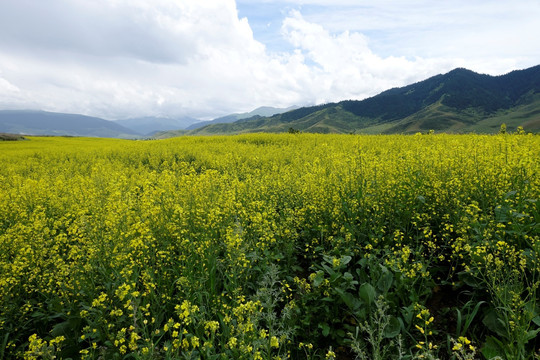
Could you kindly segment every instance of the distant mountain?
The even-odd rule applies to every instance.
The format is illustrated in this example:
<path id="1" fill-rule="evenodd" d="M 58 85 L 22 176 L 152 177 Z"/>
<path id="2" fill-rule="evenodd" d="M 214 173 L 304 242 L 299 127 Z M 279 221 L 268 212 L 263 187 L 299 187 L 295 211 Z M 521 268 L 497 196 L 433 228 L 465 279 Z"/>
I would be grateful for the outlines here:
<path id="1" fill-rule="evenodd" d="M 192 124 L 199 122 L 197 119 L 189 117 L 172 118 L 154 117 L 140 117 L 114 121 L 116 123 L 133 130 L 138 133 L 148 135 L 162 131 L 171 130 L 184 129 Z"/>
<path id="2" fill-rule="evenodd" d="M 247 113 L 243 113 L 233 114 L 207 121 L 201 121 L 193 124 L 185 128 L 187 130 L 194 130 L 208 125 L 222 123 L 231 123 L 242 119 L 249 118 L 256 116 L 263 116 L 268 117 L 276 114 L 280 114 L 297 108 L 299 108 L 295 106 L 291 106 L 293 107 L 286 108 L 264 107 L 260 107 L 252 111 Z"/>
<path id="3" fill-rule="evenodd" d="M 410 133 L 426 131 L 431 129 L 441 132 L 475 132 L 492 133 L 497 131 L 503 122 L 507 124 L 509 130 L 521 125 L 527 131 L 540 132 L 540 65 L 528 69 L 516 71 L 504 75 L 496 76 L 484 75 L 460 68 L 405 87 L 392 89 L 370 98 L 360 101 L 350 100 L 310 107 L 305 107 L 268 117 L 256 116 L 227 124 L 213 124 L 188 132 L 192 135 L 261 132 L 287 132 L 290 128 L 306 132 L 325 133 Z"/>
<path id="4" fill-rule="evenodd" d="M 15 141 L 26 140 L 22 135 L 0 133 L 0 141 Z"/>
<path id="5" fill-rule="evenodd" d="M 98 118 L 74 114 L 69 114 L 40 111 L 12 110 L 4 110 L 0 112 L 0 132 L 16 134 L 37 135 L 81 136 L 94 137 L 135 138 L 140 137 L 139 133 L 113 122 Z"/>

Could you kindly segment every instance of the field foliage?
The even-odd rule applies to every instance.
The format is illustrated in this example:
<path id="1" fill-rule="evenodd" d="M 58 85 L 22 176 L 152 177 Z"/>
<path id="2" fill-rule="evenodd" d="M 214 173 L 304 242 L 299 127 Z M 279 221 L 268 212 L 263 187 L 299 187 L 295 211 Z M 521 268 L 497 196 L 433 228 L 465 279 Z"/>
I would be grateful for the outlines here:
<path id="1" fill-rule="evenodd" d="M 32 138 L 22 142 L 0 142 L 0 358 L 164 359 L 471 359 L 476 358 L 533 359 L 539 346 L 540 313 L 539 304 L 540 258 L 539 212 L 540 137 L 529 135 L 471 135 L 373 136 L 289 134 L 256 134 L 226 137 L 188 137 L 155 141 L 137 141 L 71 138 Z"/>

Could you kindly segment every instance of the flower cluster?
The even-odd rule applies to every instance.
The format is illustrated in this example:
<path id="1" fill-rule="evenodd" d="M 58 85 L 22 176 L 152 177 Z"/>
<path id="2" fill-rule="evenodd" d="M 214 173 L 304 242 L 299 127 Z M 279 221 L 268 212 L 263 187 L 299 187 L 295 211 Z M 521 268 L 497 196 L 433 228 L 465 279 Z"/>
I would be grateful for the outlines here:
<path id="1" fill-rule="evenodd" d="M 384 320 L 379 337 L 358 336 L 358 347 L 374 348 L 370 340 L 389 345 L 388 357 L 409 356 L 436 356 L 439 351 L 463 355 L 493 344 L 493 356 L 517 358 L 534 350 L 534 334 L 538 333 L 538 288 L 540 284 L 540 236 L 538 231 L 540 178 L 540 139 L 536 136 L 497 135 L 367 136 L 296 134 L 255 134 L 223 137 L 187 137 L 158 141 L 132 141 L 105 139 L 31 137 L 29 141 L 0 143 L 0 343 L 0 358 L 136 358 L 339 359 L 351 354 L 351 343 L 346 334 L 365 331 L 373 316 Z M 388 307 L 384 315 L 377 315 L 376 300 L 380 298 Z M 452 345 L 447 342 L 448 335 L 459 338 Z M 447 334 L 447 329 L 460 329 L 457 334 Z"/>

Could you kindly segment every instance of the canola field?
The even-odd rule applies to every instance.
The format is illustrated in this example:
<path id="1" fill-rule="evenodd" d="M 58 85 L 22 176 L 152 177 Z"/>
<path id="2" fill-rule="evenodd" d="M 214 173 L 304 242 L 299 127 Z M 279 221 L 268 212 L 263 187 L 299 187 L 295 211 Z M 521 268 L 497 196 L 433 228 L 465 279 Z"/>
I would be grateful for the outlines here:
<path id="1" fill-rule="evenodd" d="M 293 134 L 257 134 L 225 137 L 187 137 L 156 141 L 39 137 L 24 141 L 0 143 L 0 359 L 504 359 L 537 359 L 539 355 L 540 213 L 540 137 L 532 135 L 460 135 L 372 136 Z"/>

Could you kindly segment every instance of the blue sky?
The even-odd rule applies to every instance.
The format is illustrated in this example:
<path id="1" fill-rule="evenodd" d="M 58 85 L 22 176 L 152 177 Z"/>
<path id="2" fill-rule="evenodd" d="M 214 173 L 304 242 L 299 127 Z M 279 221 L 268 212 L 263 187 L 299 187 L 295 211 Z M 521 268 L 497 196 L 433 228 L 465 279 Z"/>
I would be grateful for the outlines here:
<path id="1" fill-rule="evenodd" d="M 332 34 L 338 34 L 346 31 L 360 33 L 369 38 L 370 48 L 382 57 L 395 56 L 418 57 L 439 56 L 471 58 L 488 54 L 495 57 L 494 61 L 506 59 L 513 59 L 528 52 L 532 56 L 537 56 L 539 47 L 534 42 L 540 26 L 535 19 L 540 13 L 540 2 L 536 1 L 475 0 L 433 1 L 351 1 L 347 0 L 327 1 L 323 0 L 289 1 L 268 1 L 238 0 L 237 4 L 240 17 L 247 17 L 253 30 L 256 39 L 266 44 L 271 51 L 290 50 L 290 46 L 280 33 L 283 20 L 294 10 L 300 12 L 306 21 L 321 25 Z M 488 65 L 487 71 L 496 72 L 501 70 L 494 63 L 492 67 Z"/>
<path id="2" fill-rule="evenodd" d="M 262 2 L 258 3 L 251 3 L 237 2 L 238 11 L 239 17 L 248 19 L 249 23 L 254 34 L 255 39 L 265 44 L 270 51 L 288 51 L 292 50 L 292 46 L 286 42 L 280 34 L 280 30 L 282 25 L 282 21 L 287 15 L 288 11 L 292 10 L 292 7 L 279 2 L 271 3 Z"/>
<path id="3" fill-rule="evenodd" d="M 495 75 L 540 64 L 540 44 L 536 36 L 540 33 L 540 0 L 456 0 L 450 1 L 406 0 L 204 0 L 7 0 L 0 2 L 0 109 L 34 109 L 78 113 L 112 119 L 146 116 L 213 118 L 262 106 L 289 107 L 368 97 L 392 87 L 402 86 L 460 67 Z"/>

